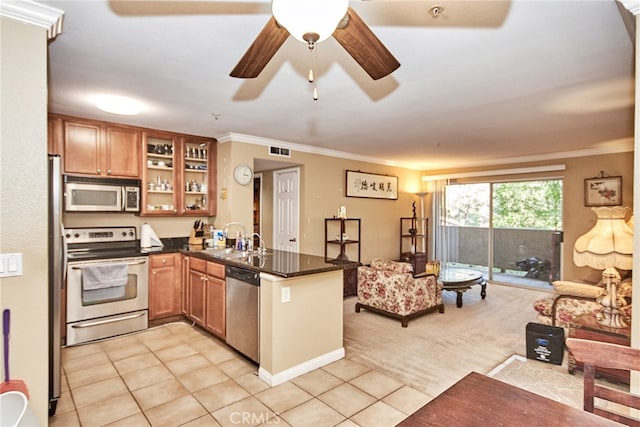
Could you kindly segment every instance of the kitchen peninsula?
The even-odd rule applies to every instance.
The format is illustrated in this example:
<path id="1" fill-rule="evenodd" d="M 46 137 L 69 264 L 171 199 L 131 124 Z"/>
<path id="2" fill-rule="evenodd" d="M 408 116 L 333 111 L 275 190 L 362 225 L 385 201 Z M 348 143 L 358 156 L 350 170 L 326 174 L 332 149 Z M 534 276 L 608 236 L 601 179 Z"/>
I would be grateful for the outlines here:
<path id="1" fill-rule="evenodd" d="M 325 262 L 323 257 L 268 249 L 267 255 L 255 255 L 221 256 L 214 250 L 190 249 L 183 252 L 190 257 L 258 272 L 260 276 L 259 305 L 259 377 L 271 386 L 280 384 L 300 375 L 344 357 L 343 336 L 343 269 L 351 264 L 338 265 Z"/>

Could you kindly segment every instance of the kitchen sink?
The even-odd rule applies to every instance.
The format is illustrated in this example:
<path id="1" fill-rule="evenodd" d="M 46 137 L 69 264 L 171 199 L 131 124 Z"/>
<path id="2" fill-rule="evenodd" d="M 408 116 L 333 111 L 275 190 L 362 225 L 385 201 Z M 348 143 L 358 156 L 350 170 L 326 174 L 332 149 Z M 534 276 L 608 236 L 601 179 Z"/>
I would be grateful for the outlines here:
<path id="1" fill-rule="evenodd" d="M 204 252 L 216 258 L 225 259 L 238 259 L 250 257 L 260 257 L 273 255 L 269 253 L 259 253 L 256 251 L 251 252 L 245 251 L 241 251 L 233 249 L 225 248 L 208 248 L 204 250 Z"/>

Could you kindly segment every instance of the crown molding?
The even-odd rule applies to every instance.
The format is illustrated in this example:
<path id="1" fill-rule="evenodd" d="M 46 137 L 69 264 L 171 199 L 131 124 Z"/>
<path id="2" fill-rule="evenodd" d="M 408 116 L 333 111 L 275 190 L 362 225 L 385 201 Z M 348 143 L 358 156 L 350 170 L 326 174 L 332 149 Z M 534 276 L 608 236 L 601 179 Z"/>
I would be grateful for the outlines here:
<path id="1" fill-rule="evenodd" d="M 321 148 L 316 147 L 249 135 L 229 132 L 216 137 L 219 144 L 234 142 L 265 146 L 274 146 L 286 148 L 290 150 L 339 158 L 397 167 L 425 172 L 434 169 L 426 165 L 420 165 L 396 162 L 388 160 Z M 456 164 L 446 168 L 460 168 L 504 165 L 547 161 L 552 160 L 613 154 L 634 151 L 634 138 L 627 138 L 612 142 L 601 147 L 589 149 L 541 154 L 537 155 L 505 158 Z M 442 169 L 441 165 L 436 169 Z"/>
<path id="2" fill-rule="evenodd" d="M 400 163 L 382 159 L 334 150 L 326 149 L 307 145 L 299 144 L 266 138 L 249 135 L 230 132 L 222 135 L 216 138 L 219 143 L 238 142 L 256 145 L 268 146 L 274 146 L 286 148 L 295 151 L 302 152 L 358 161 L 362 161 L 377 164 L 381 164 L 389 166 L 403 167 L 413 169 L 418 169 L 413 167 L 409 167 Z"/>
<path id="3" fill-rule="evenodd" d="M 52 39 L 62 33 L 62 26 L 64 13 L 62 10 L 41 4 L 31 0 L 0 0 L 0 16 L 5 17 L 29 24 L 44 28 L 47 30 L 48 39 Z"/>
<path id="4" fill-rule="evenodd" d="M 619 3 L 626 9 L 634 15 L 637 16 L 640 12 L 640 0 L 618 0 Z"/>

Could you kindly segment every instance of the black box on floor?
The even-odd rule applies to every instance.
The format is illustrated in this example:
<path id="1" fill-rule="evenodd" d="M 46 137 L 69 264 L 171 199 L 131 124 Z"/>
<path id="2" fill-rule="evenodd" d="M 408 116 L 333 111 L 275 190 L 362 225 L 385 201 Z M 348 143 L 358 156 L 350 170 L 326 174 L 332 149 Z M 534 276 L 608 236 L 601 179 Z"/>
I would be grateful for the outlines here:
<path id="1" fill-rule="evenodd" d="M 564 352 L 564 328 L 534 323 L 528 323 L 526 326 L 526 342 L 527 358 L 554 364 L 561 365 L 563 360 Z"/>

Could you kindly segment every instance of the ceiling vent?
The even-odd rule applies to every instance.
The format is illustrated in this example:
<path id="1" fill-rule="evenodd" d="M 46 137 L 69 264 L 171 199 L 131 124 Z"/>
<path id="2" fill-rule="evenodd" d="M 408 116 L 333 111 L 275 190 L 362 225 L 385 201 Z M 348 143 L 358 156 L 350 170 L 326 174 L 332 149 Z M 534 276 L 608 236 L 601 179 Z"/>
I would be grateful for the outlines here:
<path id="1" fill-rule="evenodd" d="M 269 149 L 269 154 L 274 156 L 287 157 L 291 157 L 291 153 L 290 149 L 272 146 L 270 146 Z"/>

